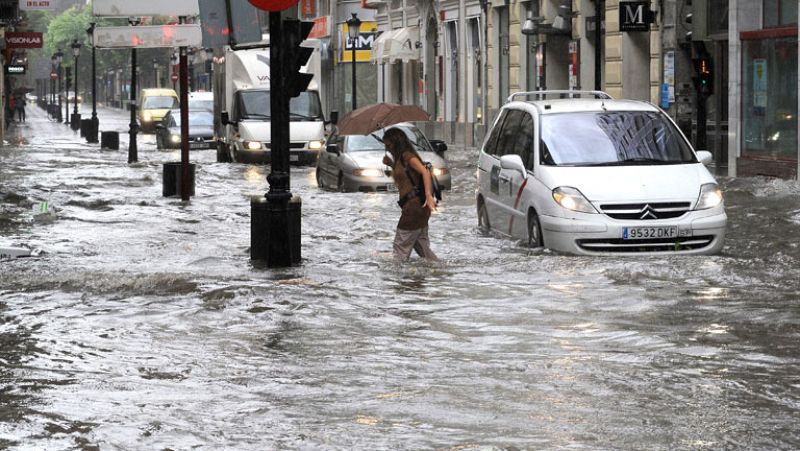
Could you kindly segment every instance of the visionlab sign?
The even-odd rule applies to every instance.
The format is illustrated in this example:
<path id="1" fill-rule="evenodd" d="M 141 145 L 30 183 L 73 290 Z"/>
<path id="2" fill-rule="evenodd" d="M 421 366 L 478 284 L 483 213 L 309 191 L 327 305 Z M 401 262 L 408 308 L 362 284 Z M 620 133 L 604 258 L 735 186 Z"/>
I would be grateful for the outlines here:
<path id="1" fill-rule="evenodd" d="M 5 32 L 5 38 L 7 47 L 12 48 L 42 48 L 43 37 L 43 33 L 39 32 Z"/>

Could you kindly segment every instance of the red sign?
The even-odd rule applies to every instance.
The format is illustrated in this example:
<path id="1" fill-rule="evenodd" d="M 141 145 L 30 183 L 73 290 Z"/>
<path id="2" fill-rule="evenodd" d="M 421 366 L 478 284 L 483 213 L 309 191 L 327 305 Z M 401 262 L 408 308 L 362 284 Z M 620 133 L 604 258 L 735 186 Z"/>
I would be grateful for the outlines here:
<path id="1" fill-rule="evenodd" d="M 298 3 L 298 0 L 248 0 L 252 5 L 259 9 L 271 12 L 277 12 L 282 11 L 291 7 Z"/>
<path id="2" fill-rule="evenodd" d="M 178 80 L 178 74 L 174 73 L 172 74 L 171 75 L 171 79 L 174 83 L 175 82 Z"/>
<path id="3" fill-rule="evenodd" d="M 316 0 L 301 0 L 301 14 L 304 16 L 316 16 Z"/>
<path id="4" fill-rule="evenodd" d="M 54 71 L 50 73 L 50 77 L 53 81 L 54 80 L 58 79 L 58 73 Z"/>
<path id="5" fill-rule="evenodd" d="M 5 37 L 6 43 L 9 48 L 42 48 L 43 37 L 43 33 L 39 32 L 6 32 Z"/>

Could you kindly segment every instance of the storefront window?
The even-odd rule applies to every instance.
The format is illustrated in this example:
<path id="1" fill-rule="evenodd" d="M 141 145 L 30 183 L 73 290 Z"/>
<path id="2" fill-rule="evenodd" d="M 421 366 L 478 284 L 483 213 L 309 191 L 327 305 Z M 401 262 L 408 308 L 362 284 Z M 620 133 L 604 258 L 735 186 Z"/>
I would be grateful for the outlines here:
<path id="1" fill-rule="evenodd" d="M 743 40 L 743 86 L 742 90 L 743 116 L 743 156 L 753 156 L 777 159 L 797 159 L 798 150 L 797 127 L 798 44 L 796 35 L 792 36 Z"/>

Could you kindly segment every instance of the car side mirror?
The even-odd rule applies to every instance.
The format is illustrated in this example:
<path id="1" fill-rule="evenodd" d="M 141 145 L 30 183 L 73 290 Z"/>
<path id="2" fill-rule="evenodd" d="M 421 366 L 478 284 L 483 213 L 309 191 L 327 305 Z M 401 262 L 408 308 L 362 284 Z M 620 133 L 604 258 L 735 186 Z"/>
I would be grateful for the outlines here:
<path id="1" fill-rule="evenodd" d="M 711 152 L 703 150 L 701 150 L 696 152 L 697 154 L 698 159 L 702 164 L 706 166 L 712 163 L 713 161 L 713 156 Z"/>
<path id="2" fill-rule="evenodd" d="M 443 153 L 448 149 L 447 145 L 444 141 L 440 140 L 430 140 L 430 143 L 436 153 Z"/>
<path id="3" fill-rule="evenodd" d="M 164 127 L 165 126 L 161 123 L 158 123 L 154 126 L 158 129 L 163 129 Z"/>
<path id="4" fill-rule="evenodd" d="M 328 153 L 332 153 L 338 155 L 340 154 L 338 146 L 335 144 L 329 144 L 326 146 L 326 150 Z"/>
<path id="5" fill-rule="evenodd" d="M 500 158 L 501 169 L 503 169 L 519 171 L 524 178 L 527 174 L 527 171 L 524 166 L 524 164 L 520 156 L 515 154 L 511 154 L 509 155 L 505 155 Z"/>

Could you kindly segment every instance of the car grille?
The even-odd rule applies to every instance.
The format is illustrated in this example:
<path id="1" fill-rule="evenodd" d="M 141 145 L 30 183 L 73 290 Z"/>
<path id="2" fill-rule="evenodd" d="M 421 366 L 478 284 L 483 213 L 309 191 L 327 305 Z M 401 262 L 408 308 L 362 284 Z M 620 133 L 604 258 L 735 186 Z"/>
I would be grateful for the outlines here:
<path id="1" fill-rule="evenodd" d="M 649 220 L 678 218 L 688 212 L 690 208 L 690 202 L 662 202 L 660 203 L 645 203 L 623 204 L 602 204 L 600 207 L 602 212 L 611 218 L 623 220 Z"/>
<path id="2" fill-rule="evenodd" d="M 305 147 L 305 143 L 301 142 L 291 142 L 289 146 L 290 149 L 302 149 Z M 271 149 L 271 143 L 264 143 L 266 149 Z"/>
<path id="3" fill-rule="evenodd" d="M 707 236 L 699 236 L 659 239 L 650 239 L 628 240 L 610 238 L 592 239 L 583 239 L 577 241 L 578 246 L 582 249 L 589 252 L 606 253 L 626 253 L 649 252 L 678 252 L 696 250 L 702 249 L 708 246 L 713 242 L 714 236 L 709 235 Z"/>

